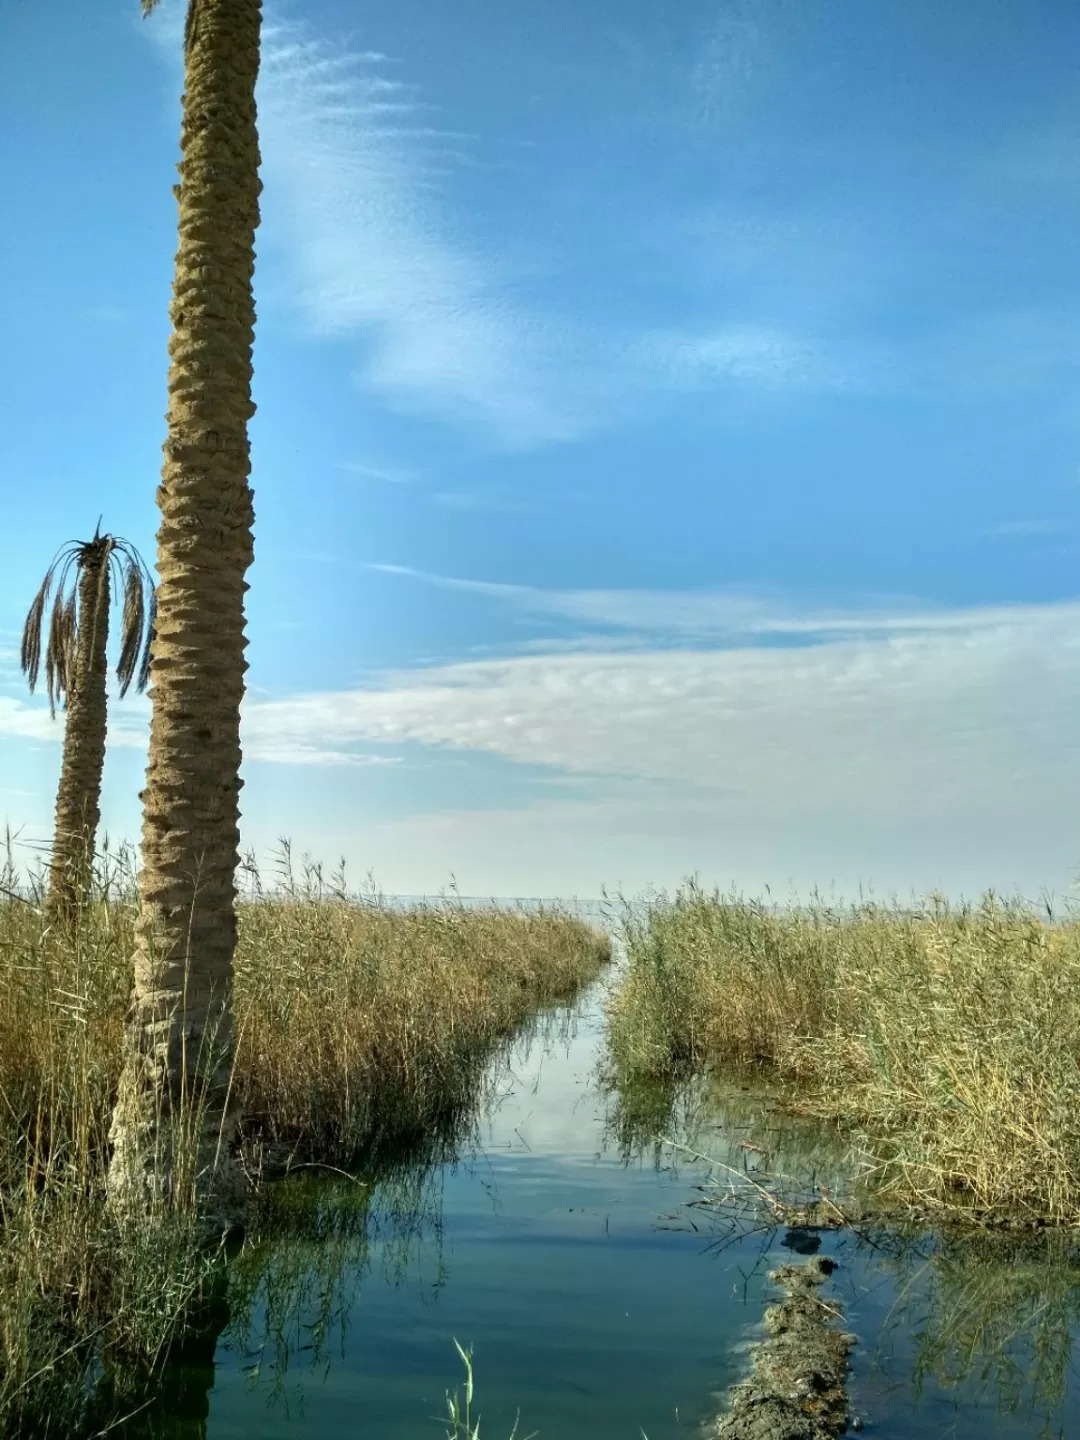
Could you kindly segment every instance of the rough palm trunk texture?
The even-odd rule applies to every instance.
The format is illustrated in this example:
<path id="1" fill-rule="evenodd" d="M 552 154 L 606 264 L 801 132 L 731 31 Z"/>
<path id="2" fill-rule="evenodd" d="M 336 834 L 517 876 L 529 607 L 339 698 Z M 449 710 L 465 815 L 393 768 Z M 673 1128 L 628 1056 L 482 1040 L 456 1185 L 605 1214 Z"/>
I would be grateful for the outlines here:
<path id="1" fill-rule="evenodd" d="M 100 818 L 100 798 L 107 726 L 107 644 L 110 602 L 108 549 L 103 545 L 89 549 L 79 573 L 79 620 L 74 674 L 67 698 L 63 752 L 57 796 L 47 907 L 51 916 L 67 920 L 74 916 L 89 887 L 95 839 Z"/>
<path id="2" fill-rule="evenodd" d="M 185 53 L 179 228 L 171 314 L 168 429 L 159 491 L 158 602 L 151 677 L 152 723 L 143 814 L 141 912 L 135 958 L 130 1054 L 113 1120 L 113 1195 L 129 1194 L 132 1182 L 172 1203 L 184 1203 L 177 1189 L 221 1201 L 227 1215 L 239 1181 L 228 1154 L 235 1126 L 228 1101 L 241 753 L 238 726 L 245 673 L 244 593 L 253 551 L 248 425 L 251 414 L 254 243 L 260 186 L 255 97 L 260 41 L 261 0 L 190 0 Z"/>

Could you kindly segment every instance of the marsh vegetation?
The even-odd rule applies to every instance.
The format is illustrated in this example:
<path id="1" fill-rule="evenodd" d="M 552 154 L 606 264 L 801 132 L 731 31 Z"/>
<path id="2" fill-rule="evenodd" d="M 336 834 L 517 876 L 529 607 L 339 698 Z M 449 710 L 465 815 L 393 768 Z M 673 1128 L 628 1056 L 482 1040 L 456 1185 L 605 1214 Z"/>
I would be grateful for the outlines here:
<path id="1" fill-rule="evenodd" d="M 353 1170 L 379 1163 L 419 1143 L 449 1152 L 475 1107 L 494 1053 L 537 1008 L 572 994 L 604 965 L 610 954 L 608 938 L 563 910 L 472 910 L 451 900 L 399 909 L 377 901 L 351 902 L 312 868 L 241 905 L 235 992 L 237 1042 L 231 1078 L 240 1113 L 240 1155 L 255 1186 L 296 1167 L 331 1166 Z M 0 910 L 0 1426 L 46 1412 L 71 1428 L 102 1368 L 116 1360 L 152 1371 L 185 1326 L 195 1324 L 227 1246 L 207 1243 L 195 1167 L 176 1166 L 174 1188 L 156 1207 L 127 1218 L 108 1202 L 109 1123 L 123 1059 L 135 909 L 126 873 L 111 871 L 71 925 L 57 925 L 8 867 Z"/>
<path id="2" fill-rule="evenodd" d="M 938 896 L 914 906 L 867 903 L 842 908 L 819 900 L 782 909 L 690 886 L 625 911 L 626 976 L 610 1004 L 612 1064 L 630 1088 L 635 1078 L 679 1078 L 700 1068 L 752 1077 L 780 1087 L 791 1110 L 836 1124 L 861 1153 L 861 1184 L 883 1211 L 973 1223 L 1080 1224 L 1080 923 L 989 894 L 976 905 L 955 905 Z"/>
<path id="3" fill-rule="evenodd" d="M 619 974 L 609 970 L 574 1006 L 558 1006 L 494 1055 L 478 1109 L 461 1126 L 454 1145 L 403 1147 L 393 1165 L 352 1172 L 307 1165 L 261 1190 L 245 1241 L 216 1272 L 196 1325 L 142 1390 L 129 1367 L 115 1366 L 95 1388 L 96 1424 L 147 1405 L 115 1433 L 125 1440 L 184 1440 L 249 1431 L 272 1440 L 303 1434 L 349 1436 L 362 1426 L 387 1440 L 419 1440 L 447 1432 L 446 1392 L 466 1400 L 455 1338 L 475 1357 L 473 1412 L 484 1440 L 506 1440 L 520 1414 L 518 1433 L 581 1440 L 597 1435 L 674 1440 L 724 1408 L 726 1387 L 746 1379 L 773 1292 L 768 1272 L 814 1253 L 837 1260 L 826 1304 L 838 1300 L 854 1335 L 851 1411 L 887 1439 L 949 1433 L 959 1440 L 1052 1438 L 1075 1423 L 1076 1257 L 1066 1230 L 972 1232 L 858 1219 L 854 1225 L 803 1224 L 760 1200 L 764 1189 L 782 1206 L 804 1207 L 824 1188 L 839 1196 L 854 1172 L 849 1147 L 833 1125 L 792 1116 L 756 1084 L 700 1079 L 675 1087 L 652 1081 L 653 1103 L 603 1091 L 595 1083 L 595 1063 L 604 1053 L 603 1001 Z"/>

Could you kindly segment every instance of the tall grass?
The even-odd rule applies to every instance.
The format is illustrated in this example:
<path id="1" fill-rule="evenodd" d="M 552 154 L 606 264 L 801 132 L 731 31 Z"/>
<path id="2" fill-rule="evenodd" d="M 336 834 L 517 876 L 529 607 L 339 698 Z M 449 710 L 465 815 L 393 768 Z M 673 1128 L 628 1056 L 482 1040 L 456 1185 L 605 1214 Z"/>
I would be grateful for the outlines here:
<path id="1" fill-rule="evenodd" d="M 451 1139 L 477 1093 L 494 1049 L 540 1006 L 568 996 L 597 973 L 610 954 L 607 938 L 563 911 L 470 910 L 452 900 L 404 910 L 380 903 L 352 904 L 309 869 L 303 879 L 241 905 L 235 999 L 237 1042 L 233 1080 L 243 1106 L 245 1151 L 279 1169 L 285 1160 L 352 1165 L 393 1154 L 394 1146 L 437 1131 Z M 200 1245 L 196 1197 L 122 1227 L 106 1203 L 105 1182 L 110 1117 L 122 1059 L 123 1017 L 129 994 L 134 912 L 129 883 L 114 874 L 69 930 L 50 929 L 35 896 L 8 872 L 0 889 L 0 1432 L 30 1427 L 35 1416 L 50 1415 L 50 1433 L 74 1434 L 90 1392 L 116 1355 L 144 1370 L 155 1366 L 211 1290 L 214 1260 Z"/>
<path id="2" fill-rule="evenodd" d="M 301 1157 L 311 1153 L 339 1164 L 394 1148 L 409 1136 L 426 1135 L 448 1125 L 474 1097 L 496 1044 L 509 1037 L 538 1007 L 572 996 L 610 957 L 610 939 L 563 910 L 470 908 L 452 899 L 400 909 L 376 902 L 355 905 L 310 869 L 299 883 L 288 874 L 280 891 L 243 907 L 237 956 L 236 1011 L 239 1034 L 235 1073 L 242 1113 L 276 1146 L 295 1144 Z"/>
<path id="3" fill-rule="evenodd" d="M 752 1072 L 783 1084 L 792 1107 L 836 1122 L 861 1138 L 879 1203 L 982 1219 L 1015 1216 L 1080 1225 L 1080 925 L 1055 922 L 1025 903 L 989 895 L 976 905 L 951 905 L 938 896 L 915 908 L 864 903 L 844 910 L 818 901 L 783 911 L 690 886 L 626 914 L 627 974 L 611 1003 L 611 1047 L 616 1070 L 627 1082 L 646 1076 L 674 1077 L 704 1066 Z"/>
<path id="4" fill-rule="evenodd" d="M 83 912 L 75 929 L 61 935 L 44 924 L 38 910 L 25 902 L 10 899 L 0 907 L 0 1430 L 47 1414 L 52 1433 L 73 1433 L 104 1356 L 123 1352 L 137 1367 L 152 1367 L 162 1356 L 183 1315 L 189 1314 L 212 1262 L 198 1243 L 196 1206 L 185 1195 L 171 1208 L 121 1224 L 106 1202 L 105 1175 L 109 1119 L 120 1060 L 128 958 L 131 953 L 131 912 L 103 901 Z"/>

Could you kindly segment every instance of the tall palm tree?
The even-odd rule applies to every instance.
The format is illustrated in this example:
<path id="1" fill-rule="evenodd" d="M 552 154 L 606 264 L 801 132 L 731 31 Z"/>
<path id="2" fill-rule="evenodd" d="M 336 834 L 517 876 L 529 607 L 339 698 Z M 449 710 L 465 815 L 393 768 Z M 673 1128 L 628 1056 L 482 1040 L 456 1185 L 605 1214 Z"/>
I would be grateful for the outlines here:
<path id="1" fill-rule="evenodd" d="M 177 1185 L 177 1115 L 197 1116 L 196 1187 L 227 1216 L 238 1181 L 229 1153 L 235 1124 L 228 1098 L 241 754 L 239 724 L 245 669 L 245 574 L 254 556 L 248 425 L 251 415 L 254 244 L 260 188 L 255 92 L 260 54 L 261 0 L 189 0 L 184 39 L 185 84 L 178 172 L 179 243 L 174 268 L 167 423 L 159 501 L 157 621 L 152 653 L 150 751 L 143 805 L 142 864 L 129 1051 L 113 1121 L 112 1191 L 118 1201 L 137 1193 L 171 1197 Z M 141 0 L 146 15 L 157 0 Z"/>
<path id="2" fill-rule="evenodd" d="M 70 919 L 87 893 L 98 823 L 107 726 L 107 645 L 113 589 L 123 596 L 120 651 L 116 672 L 122 698 L 134 682 L 137 692 L 146 688 L 149 670 L 149 645 L 154 623 L 155 589 L 146 566 L 135 547 L 121 537 L 100 534 L 100 522 L 92 540 L 67 542 L 52 561 L 27 615 L 21 644 L 21 665 L 33 693 L 39 677 L 46 615 L 49 611 L 44 655 L 46 687 L 52 715 L 62 703 L 67 713 L 46 904 L 51 915 Z"/>

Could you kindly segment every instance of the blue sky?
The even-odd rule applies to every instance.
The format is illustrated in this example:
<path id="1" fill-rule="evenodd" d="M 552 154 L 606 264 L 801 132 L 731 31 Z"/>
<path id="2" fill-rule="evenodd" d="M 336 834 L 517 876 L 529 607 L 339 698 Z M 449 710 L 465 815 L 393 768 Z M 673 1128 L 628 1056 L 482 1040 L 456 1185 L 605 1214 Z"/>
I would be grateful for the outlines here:
<path id="1" fill-rule="evenodd" d="M 553 894 L 671 883 L 692 870 L 723 885 L 890 890 L 1070 887 L 1080 858 L 1080 185 L 1076 7 L 1000 0 L 729 0 L 480 3 L 288 1 L 268 5 L 259 105 L 265 188 L 257 267 L 256 415 L 252 433 L 258 539 L 250 602 L 250 692 L 245 711 L 244 841 L 264 854 L 279 836 L 397 891 L 435 890 L 453 875 L 466 893 Z M 135 0 L 8 7 L 0 21 L 0 152 L 7 184 L 0 228 L 0 379 L 7 417 L 0 436 L 9 545 L 0 584 L 0 811 L 27 841 L 48 837 L 62 726 L 25 690 L 14 652 L 23 613 L 57 544 L 103 523 L 152 554 L 163 420 L 180 86 L 178 5 L 143 23 Z M 114 706 L 104 810 L 112 836 L 136 836 L 148 704 Z"/>

